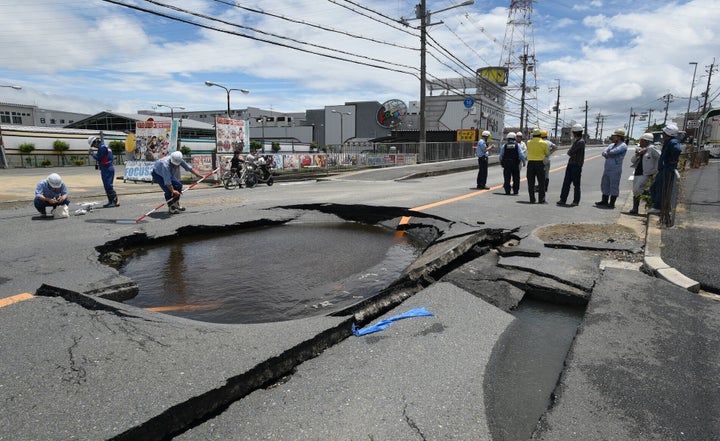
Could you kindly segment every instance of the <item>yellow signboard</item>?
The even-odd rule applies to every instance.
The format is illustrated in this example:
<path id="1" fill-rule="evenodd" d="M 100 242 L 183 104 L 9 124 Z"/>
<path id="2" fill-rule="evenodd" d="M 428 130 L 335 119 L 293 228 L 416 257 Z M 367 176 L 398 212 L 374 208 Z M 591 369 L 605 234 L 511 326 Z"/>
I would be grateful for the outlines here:
<path id="1" fill-rule="evenodd" d="M 507 86 L 508 82 L 508 68 L 504 67 L 486 67 L 477 70 L 477 74 L 481 77 L 494 82 L 502 86 Z"/>
<path id="2" fill-rule="evenodd" d="M 456 130 L 456 140 L 459 142 L 473 142 L 477 141 L 477 130 L 473 129 L 468 129 L 464 130 Z"/>

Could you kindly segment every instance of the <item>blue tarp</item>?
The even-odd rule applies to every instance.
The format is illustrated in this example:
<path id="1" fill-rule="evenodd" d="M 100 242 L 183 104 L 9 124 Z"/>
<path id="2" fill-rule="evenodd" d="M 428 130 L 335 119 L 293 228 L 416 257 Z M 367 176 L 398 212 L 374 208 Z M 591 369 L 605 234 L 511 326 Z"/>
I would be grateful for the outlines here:
<path id="1" fill-rule="evenodd" d="M 388 327 L 392 322 L 407 318 L 423 316 L 433 316 L 433 314 L 424 308 L 414 308 L 402 314 L 385 319 L 373 325 L 370 325 L 359 330 L 354 323 L 352 326 L 352 331 L 355 336 L 361 336 L 376 332 L 381 331 Z"/>

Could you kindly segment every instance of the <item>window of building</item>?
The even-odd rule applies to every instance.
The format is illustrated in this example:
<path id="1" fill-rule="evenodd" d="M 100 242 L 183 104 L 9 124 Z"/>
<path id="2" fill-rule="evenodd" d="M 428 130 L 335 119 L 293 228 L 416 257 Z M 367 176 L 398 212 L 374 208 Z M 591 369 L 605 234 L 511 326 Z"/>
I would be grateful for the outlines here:
<path id="1" fill-rule="evenodd" d="M 11 123 L 11 119 L 9 113 L 10 112 L 0 112 L 0 123 L 4 123 L 9 124 Z"/>
<path id="2" fill-rule="evenodd" d="M 20 116 L 13 116 L 12 119 L 13 124 L 22 124 L 22 117 Z"/>
<path id="3" fill-rule="evenodd" d="M 54 118 L 50 120 L 50 124 L 56 124 L 56 120 Z"/>
<path id="4" fill-rule="evenodd" d="M 65 120 L 63 119 L 61 119 L 60 122 L 60 124 L 65 124 Z"/>
<path id="5" fill-rule="evenodd" d="M 40 122 L 41 124 L 45 124 L 46 123 L 46 119 L 44 118 L 40 118 Z"/>

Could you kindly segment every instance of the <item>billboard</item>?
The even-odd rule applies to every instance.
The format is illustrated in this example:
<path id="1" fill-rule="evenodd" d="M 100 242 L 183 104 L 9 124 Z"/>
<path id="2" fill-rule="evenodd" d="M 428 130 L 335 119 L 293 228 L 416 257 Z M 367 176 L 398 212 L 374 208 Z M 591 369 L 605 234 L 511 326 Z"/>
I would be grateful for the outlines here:
<path id="1" fill-rule="evenodd" d="M 406 104 L 402 100 L 396 99 L 392 99 L 382 104 L 377 113 L 377 123 L 384 128 L 392 128 L 397 126 L 401 121 L 402 117 L 406 114 L 408 109 Z"/>
<path id="2" fill-rule="evenodd" d="M 247 120 L 238 120 L 222 117 L 216 117 L 216 142 L 218 154 L 231 153 L 236 150 L 245 151 L 245 146 L 249 146 L 249 125 Z"/>
<path id="3" fill-rule="evenodd" d="M 507 86 L 508 82 L 508 74 L 509 70 L 505 67 L 496 66 L 494 67 L 489 67 L 481 68 L 477 70 L 477 75 L 488 80 L 498 84 L 501 86 Z"/>

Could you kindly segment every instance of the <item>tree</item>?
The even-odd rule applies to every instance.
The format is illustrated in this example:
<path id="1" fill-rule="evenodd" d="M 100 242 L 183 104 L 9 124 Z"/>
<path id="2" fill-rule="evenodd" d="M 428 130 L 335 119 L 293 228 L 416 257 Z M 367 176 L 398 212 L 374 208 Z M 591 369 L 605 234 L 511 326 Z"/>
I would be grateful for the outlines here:
<path id="1" fill-rule="evenodd" d="M 60 164 L 61 160 L 63 165 L 65 165 L 64 154 L 64 152 L 68 150 L 70 145 L 66 142 L 61 140 L 55 140 L 53 143 L 53 149 L 58 155 L 58 165 L 62 165 Z"/>
<path id="2" fill-rule="evenodd" d="M 21 161 L 22 164 L 24 168 L 24 165 L 23 154 L 29 154 L 35 149 L 35 145 L 32 143 L 24 143 L 20 145 L 19 144 L 18 150 L 20 151 Z M 27 158 L 29 163 L 30 158 Z"/>
<path id="3" fill-rule="evenodd" d="M 263 146 L 263 145 L 260 141 L 254 140 L 250 142 L 250 148 L 251 150 L 258 151 L 262 150 Z"/>
<path id="4" fill-rule="evenodd" d="M 116 140 L 110 142 L 108 146 L 113 153 L 116 163 L 123 163 L 121 160 L 122 156 L 120 155 L 124 154 L 125 148 L 125 142 Z"/>
<path id="5" fill-rule="evenodd" d="M 271 143 L 271 148 L 275 154 L 276 153 L 279 152 L 281 149 L 280 143 L 276 141 L 275 141 Z"/>

